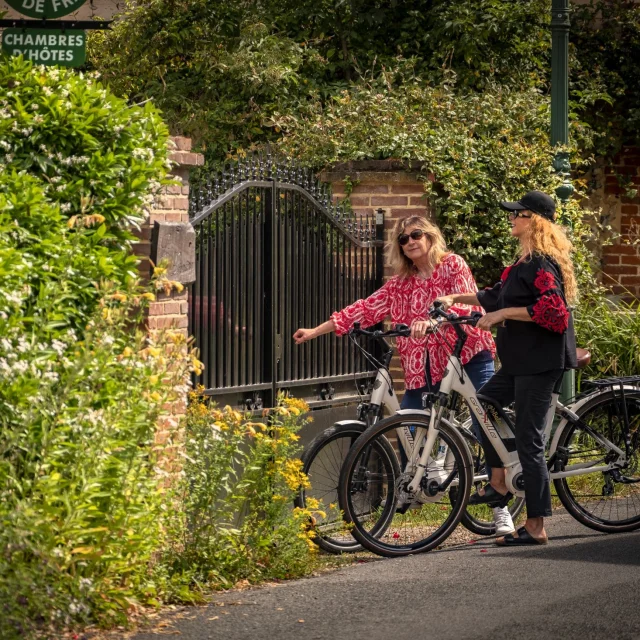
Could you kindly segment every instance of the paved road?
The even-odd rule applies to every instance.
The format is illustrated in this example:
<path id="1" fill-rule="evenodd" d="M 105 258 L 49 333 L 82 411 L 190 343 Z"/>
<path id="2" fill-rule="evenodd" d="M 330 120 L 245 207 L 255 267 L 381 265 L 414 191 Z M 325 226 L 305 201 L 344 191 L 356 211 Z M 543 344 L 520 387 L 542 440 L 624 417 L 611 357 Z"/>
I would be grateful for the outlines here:
<path id="1" fill-rule="evenodd" d="M 181 640 L 337 640 L 345 639 L 388 640 L 479 640 L 539 640 L 640 639 L 640 532 L 607 536 L 586 529 L 566 515 L 558 515 L 549 521 L 550 546 L 537 548 L 505 549 L 496 547 L 488 540 L 407 558 L 367 562 L 309 579 L 218 595 L 210 606 L 194 609 L 186 619 L 175 619 L 171 628 Z M 158 634 L 140 632 L 134 640 L 158 640 Z"/>

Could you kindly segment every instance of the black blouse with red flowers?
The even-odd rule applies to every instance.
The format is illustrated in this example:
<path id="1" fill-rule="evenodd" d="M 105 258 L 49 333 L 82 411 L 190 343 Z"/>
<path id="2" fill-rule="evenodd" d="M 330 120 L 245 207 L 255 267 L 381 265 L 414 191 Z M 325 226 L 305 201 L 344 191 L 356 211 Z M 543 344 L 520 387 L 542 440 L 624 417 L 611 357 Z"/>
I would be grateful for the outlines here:
<path id="1" fill-rule="evenodd" d="M 535 254 L 529 259 L 516 262 L 504 270 L 500 281 L 493 287 L 478 292 L 477 297 L 482 307 L 489 312 L 515 307 L 526 307 L 533 322 L 507 320 L 498 330 L 496 342 L 498 354 L 504 371 L 511 375 L 530 375 L 554 369 L 576 368 L 575 336 L 572 315 L 565 301 L 561 270 L 551 258 Z"/>

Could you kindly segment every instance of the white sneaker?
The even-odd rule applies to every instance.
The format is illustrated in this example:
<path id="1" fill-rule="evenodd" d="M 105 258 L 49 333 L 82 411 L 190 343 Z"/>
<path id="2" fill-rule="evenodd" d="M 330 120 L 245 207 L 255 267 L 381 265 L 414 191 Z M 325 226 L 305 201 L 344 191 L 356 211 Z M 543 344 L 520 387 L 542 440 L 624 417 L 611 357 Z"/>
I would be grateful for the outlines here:
<path id="1" fill-rule="evenodd" d="M 515 532 L 514 524 L 509 511 L 507 507 L 493 507 L 494 520 L 496 527 L 496 535 L 504 535 Z"/>

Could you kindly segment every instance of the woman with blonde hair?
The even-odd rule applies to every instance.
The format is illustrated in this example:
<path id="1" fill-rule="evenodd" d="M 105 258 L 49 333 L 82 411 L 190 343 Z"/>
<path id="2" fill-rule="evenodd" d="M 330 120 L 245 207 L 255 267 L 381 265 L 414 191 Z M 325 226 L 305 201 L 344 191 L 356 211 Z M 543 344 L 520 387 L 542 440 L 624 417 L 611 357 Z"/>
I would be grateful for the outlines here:
<path id="1" fill-rule="evenodd" d="M 444 329 L 444 336 L 438 338 L 429 332 L 431 325 L 427 311 L 438 297 L 449 294 L 477 291 L 477 286 L 469 268 L 463 258 L 448 251 L 440 229 L 424 216 L 412 216 L 396 221 L 388 247 L 388 257 L 396 275 L 366 299 L 359 300 L 342 310 L 334 312 L 329 320 L 314 328 L 299 328 L 293 337 L 297 345 L 327 333 L 346 334 L 356 321 L 366 328 L 388 318 L 395 324 L 405 324 L 411 327 L 411 337 L 396 339 L 405 379 L 405 393 L 401 404 L 402 408 L 421 409 L 423 393 L 430 391 L 436 391 L 442 378 L 449 354 L 446 343 L 454 344 L 456 337 L 451 327 Z M 492 336 L 488 331 L 466 326 L 465 330 L 470 334 L 460 358 L 465 369 L 477 389 L 493 375 L 495 347 Z M 514 527 L 507 507 L 502 505 L 493 509 L 498 533 L 513 531 Z M 457 306 L 454 311 L 465 315 L 474 310 L 481 311 L 476 300 L 474 309 Z M 476 422 L 474 426 L 479 433 L 480 427 Z"/>
<path id="2" fill-rule="evenodd" d="M 440 299 L 446 307 L 455 304 L 481 305 L 488 313 L 478 322 L 478 328 L 487 329 L 498 324 L 497 346 L 502 367 L 479 392 L 503 408 L 515 401 L 515 427 L 516 445 L 523 472 L 527 513 L 527 523 L 516 532 L 497 539 L 497 544 L 508 546 L 547 544 L 547 535 L 544 528 L 544 518 L 551 515 L 550 483 L 544 453 L 544 427 L 554 388 L 558 385 L 565 369 L 576 367 L 575 335 L 569 306 L 577 298 L 577 286 L 571 259 L 572 245 L 564 232 L 555 222 L 555 202 L 549 195 L 533 190 L 516 202 L 501 202 L 501 207 L 509 212 L 512 236 L 518 239 L 520 246 L 520 257 L 504 270 L 500 281 L 492 288 L 477 292 L 449 295 Z M 507 489 L 502 462 L 489 441 L 483 438 L 486 459 L 491 468 L 490 483 L 470 498 L 470 503 L 503 504 L 512 497 Z"/>

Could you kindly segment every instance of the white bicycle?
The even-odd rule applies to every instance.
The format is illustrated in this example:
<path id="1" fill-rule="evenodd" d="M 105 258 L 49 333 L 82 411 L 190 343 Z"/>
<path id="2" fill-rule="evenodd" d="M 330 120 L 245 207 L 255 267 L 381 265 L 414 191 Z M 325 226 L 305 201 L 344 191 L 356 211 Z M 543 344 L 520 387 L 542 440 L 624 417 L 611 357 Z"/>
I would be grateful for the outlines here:
<path id="1" fill-rule="evenodd" d="M 459 360 L 466 338 L 462 325 L 474 325 L 482 314 L 460 317 L 436 307 L 430 311 L 431 317 L 447 322 L 455 329 L 457 337 L 436 402 L 431 411 L 400 410 L 396 414 L 369 427 L 352 445 L 343 463 L 339 485 L 339 504 L 353 536 L 367 549 L 382 556 L 401 556 L 431 550 L 444 542 L 464 516 L 472 486 L 476 481 L 472 456 L 461 428 L 450 421 L 449 414 L 456 396 L 464 398 L 479 421 L 484 432 L 491 440 L 507 471 L 506 481 L 511 494 L 524 498 L 522 471 L 516 450 L 512 415 L 476 393 Z M 555 390 L 547 416 L 545 435 L 548 442 L 556 417 L 558 423 L 548 450 L 548 465 L 559 499 L 570 514 L 586 526 L 605 532 L 629 531 L 640 527 L 640 376 L 592 381 L 593 391 L 565 408 L 559 401 L 559 389 Z M 407 464 L 400 471 L 395 453 L 399 439 L 407 455 Z M 412 431 L 412 441 L 404 436 L 408 428 Z M 368 495 L 377 496 L 375 501 L 368 500 Z"/>
<path id="2" fill-rule="evenodd" d="M 394 390 L 393 382 L 389 369 L 394 350 L 388 341 L 389 337 L 410 336 L 410 329 L 405 325 L 398 325 L 390 331 L 363 330 L 357 322 L 349 334 L 353 343 L 378 370 L 370 391 L 370 400 L 359 403 L 356 419 L 337 422 L 317 436 L 305 449 L 302 456 L 303 470 L 310 479 L 311 487 L 300 491 L 296 501 L 296 506 L 305 507 L 309 496 L 321 501 L 325 516 L 317 519 L 314 524 L 316 534 L 314 541 L 324 550 L 331 553 L 358 552 L 362 547 L 351 534 L 350 527 L 346 526 L 338 506 L 338 489 L 341 467 L 352 444 L 370 427 L 382 420 L 385 414 L 394 414 L 400 411 L 400 405 Z M 449 422 L 457 427 L 466 440 L 472 455 L 475 483 L 480 484 L 487 479 L 482 447 L 471 430 L 471 419 L 463 402 L 454 400 L 448 414 Z M 461 519 L 463 525 L 477 535 L 494 535 L 496 528 L 489 505 L 468 505 Z M 399 455 L 397 441 L 410 448 L 414 447 L 413 427 L 403 424 L 394 442 L 386 452 L 389 457 Z M 384 498 L 375 494 L 376 487 L 370 483 L 366 492 L 363 487 L 359 494 L 360 504 L 363 509 L 376 509 Z M 509 510 L 514 520 L 525 506 L 523 498 L 515 498 L 510 503 Z M 377 358 L 357 342 L 359 337 L 368 337 L 377 347 Z M 424 402 L 428 406 L 433 398 L 427 397 Z M 384 523 L 379 523 L 379 532 L 383 529 Z M 401 463 L 397 458 L 398 474 Z"/>

